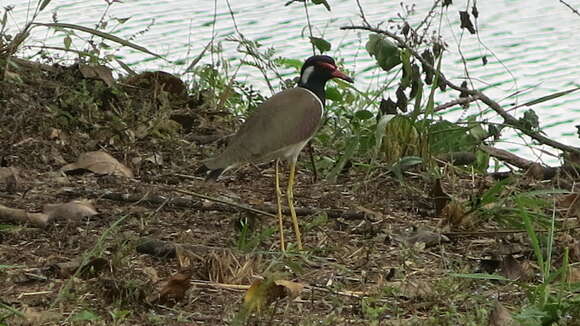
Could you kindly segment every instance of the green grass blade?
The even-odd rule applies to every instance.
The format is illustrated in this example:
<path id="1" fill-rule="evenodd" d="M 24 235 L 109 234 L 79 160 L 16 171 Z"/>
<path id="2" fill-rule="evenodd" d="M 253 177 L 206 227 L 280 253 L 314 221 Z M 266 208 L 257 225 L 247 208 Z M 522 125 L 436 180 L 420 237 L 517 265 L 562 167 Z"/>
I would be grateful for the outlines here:
<path id="1" fill-rule="evenodd" d="M 453 277 L 464 278 L 474 279 L 487 280 L 493 280 L 510 281 L 509 279 L 503 276 L 494 274 L 476 273 L 472 274 L 454 273 L 450 273 L 449 275 Z"/>
<path id="2" fill-rule="evenodd" d="M 63 28 L 76 30 L 84 32 L 101 37 L 103 38 L 140 51 L 162 59 L 163 57 L 151 51 L 146 48 L 131 42 L 108 33 L 107 33 L 94 29 L 78 25 L 65 23 L 34 23 L 34 25 L 49 27 Z"/>
<path id="3" fill-rule="evenodd" d="M 521 202 L 520 198 L 517 198 L 516 201 L 521 214 L 524 225 L 530 239 L 538 264 L 540 267 L 543 279 L 546 280 L 547 275 L 545 275 L 546 270 L 545 269 L 544 257 L 542 252 L 538 238 L 533 226 L 532 220 L 530 216 L 527 212 L 525 206 Z"/>
<path id="4" fill-rule="evenodd" d="M 531 106 L 548 101 L 555 99 L 560 97 L 577 91 L 580 90 L 580 87 L 576 87 L 571 89 L 563 91 L 553 93 L 528 102 L 523 104 L 522 106 Z"/>
<path id="5" fill-rule="evenodd" d="M 42 1 L 42 2 L 39 7 L 39 11 L 41 11 L 45 9 L 48 4 L 50 4 L 51 0 L 46 0 Z"/>

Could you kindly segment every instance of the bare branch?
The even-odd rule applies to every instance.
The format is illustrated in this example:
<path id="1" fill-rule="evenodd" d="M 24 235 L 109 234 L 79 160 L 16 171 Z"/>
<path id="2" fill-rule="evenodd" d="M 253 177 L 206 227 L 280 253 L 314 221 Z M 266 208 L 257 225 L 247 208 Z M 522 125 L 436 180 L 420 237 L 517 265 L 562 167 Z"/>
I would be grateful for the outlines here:
<path id="1" fill-rule="evenodd" d="M 560 0 L 560 3 L 564 4 L 567 7 L 574 13 L 579 16 L 580 16 L 580 12 L 575 8 L 573 7 L 569 4 L 563 0 Z"/>
<path id="2" fill-rule="evenodd" d="M 439 76 L 441 81 L 451 88 L 471 96 L 477 97 L 489 107 L 501 116 L 506 124 L 520 131 L 535 140 L 541 143 L 566 152 L 576 153 L 580 154 L 580 148 L 567 145 L 556 141 L 537 132 L 522 127 L 520 121 L 508 113 L 496 102 L 480 91 L 461 87 L 450 81 L 440 71 Z M 438 70 L 430 64 L 430 63 L 423 59 L 419 53 L 408 45 L 401 37 L 391 32 L 372 27 L 364 26 L 342 26 L 341 30 L 365 30 L 385 35 L 395 40 L 399 46 L 408 50 L 413 56 L 426 67 L 434 71 Z"/>
<path id="3" fill-rule="evenodd" d="M 468 97 L 465 97 L 456 99 L 446 103 L 440 105 L 434 108 L 434 112 L 438 112 L 454 106 L 457 105 L 464 105 L 478 100 L 480 99 L 476 96 L 472 96 Z"/>

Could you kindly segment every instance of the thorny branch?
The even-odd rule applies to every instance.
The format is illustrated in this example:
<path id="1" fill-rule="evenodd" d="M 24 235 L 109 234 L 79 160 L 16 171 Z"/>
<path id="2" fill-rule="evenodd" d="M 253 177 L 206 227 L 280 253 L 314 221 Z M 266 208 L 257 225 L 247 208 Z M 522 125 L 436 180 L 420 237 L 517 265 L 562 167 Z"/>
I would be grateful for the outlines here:
<path id="1" fill-rule="evenodd" d="M 532 130 L 522 127 L 520 122 L 506 111 L 496 102 L 487 96 L 482 91 L 472 89 L 464 88 L 457 85 L 446 78 L 443 73 L 439 72 L 439 77 L 441 81 L 451 88 L 473 97 L 476 97 L 501 116 L 506 124 L 520 131 L 526 135 L 539 142 L 565 152 L 575 153 L 580 154 L 580 148 L 575 147 L 563 144 Z M 384 35 L 396 41 L 400 47 L 404 48 L 410 52 L 422 65 L 433 71 L 437 71 L 437 69 L 424 59 L 421 56 L 418 52 L 411 47 L 399 36 L 391 32 L 370 26 L 342 26 L 341 30 L 364 30 Z"/>

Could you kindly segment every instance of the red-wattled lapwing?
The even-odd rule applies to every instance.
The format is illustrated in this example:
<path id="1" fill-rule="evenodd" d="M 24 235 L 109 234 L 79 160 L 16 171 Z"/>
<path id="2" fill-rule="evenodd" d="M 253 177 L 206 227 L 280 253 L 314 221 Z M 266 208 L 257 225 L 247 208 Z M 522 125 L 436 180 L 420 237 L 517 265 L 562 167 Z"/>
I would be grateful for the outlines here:
<path id="1" fill-rule="evenodd" d="M 217 179 L 224 171 L 248 162 L 259 163 L 275 160 L 275 179 L 281 250 L 285 251 L 281 201 L 281 194 L 278 171 L 279 160 L 287 160 L 290 165 L 290 173 L 288 181 L 287 195 L 288 205 L 290 210 L 298 248 L 302 250 L 302 242 L 297 218 L 293 203 L 293 189 L 295 174 L 295 165 L 300 152 L 307 143 L 315 134 L 321 121 L 325 104 L 325 83 L 332 78 L 339 78 L 352 83 L 352 79 L 337 69 L 335 61 L 330 56 L 318 55 L 307 59 L 302 67 L 298 87 L 288 89 L 274 95 L 255 110 L 231 139 L 226 149 L 219 155 L 203 162 L 206 168 L 210 170 L 207 179 Z"/>

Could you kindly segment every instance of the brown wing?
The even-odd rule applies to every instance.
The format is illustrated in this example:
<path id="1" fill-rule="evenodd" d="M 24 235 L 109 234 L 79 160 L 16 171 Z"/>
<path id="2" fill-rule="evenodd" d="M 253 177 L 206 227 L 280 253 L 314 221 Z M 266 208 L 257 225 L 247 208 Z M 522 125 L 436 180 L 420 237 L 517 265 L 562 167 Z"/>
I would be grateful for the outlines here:
<path id="1" fill-rule="evenodd" d="M 285 147 L 296 144 L 311 138 L 318 128 L 323 112 L 322 104 L 315 94 L 303 88 L 292 88 L 276 94 L 256 109 L 238 131 L 224 152 L 217 157 L 206 162 L 207 167 L 211 169 L 222 168 L 227 168 L 238 163 L 250 161 L 258 161 L 262 158 Z"/>

